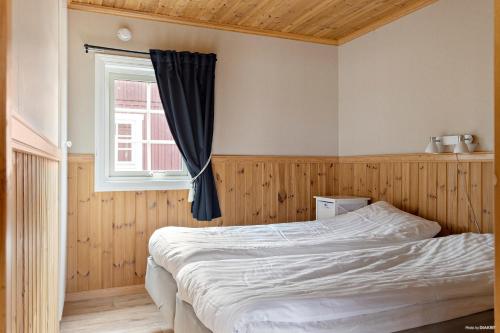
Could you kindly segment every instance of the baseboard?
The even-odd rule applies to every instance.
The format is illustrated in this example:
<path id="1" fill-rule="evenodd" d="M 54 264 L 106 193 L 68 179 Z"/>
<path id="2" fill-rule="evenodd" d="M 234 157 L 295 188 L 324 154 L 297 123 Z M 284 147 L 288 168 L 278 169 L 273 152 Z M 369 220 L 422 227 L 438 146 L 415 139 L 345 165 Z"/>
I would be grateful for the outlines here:
<path id="1" fill-rule="evenodd" d="M 141 285 L 136 285 L 112 288 L 91 290 L 87 291 L 75 292 L 71 293 L 67 293 L 65 298 L 65 302 L 72 302 L 88 300 L 92 299 L 118 296 L 129 295 L 137 294 L 145 292 L 145 287 L 142 283 Z"/>

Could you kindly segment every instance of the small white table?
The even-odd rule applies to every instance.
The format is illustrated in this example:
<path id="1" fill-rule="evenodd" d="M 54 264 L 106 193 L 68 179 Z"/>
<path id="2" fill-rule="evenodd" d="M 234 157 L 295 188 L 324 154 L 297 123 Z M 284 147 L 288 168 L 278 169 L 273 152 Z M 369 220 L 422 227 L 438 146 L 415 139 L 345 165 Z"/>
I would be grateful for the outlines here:
<path id="1" fill-rule="evenodd" d="M 342 196 L 313 196 L 316 200 L 316 220 L 329 218 L 352 211 L 356 210 L 363 207 L 367 205 L 371 198 L 366 197 L 346 196 Z"/>

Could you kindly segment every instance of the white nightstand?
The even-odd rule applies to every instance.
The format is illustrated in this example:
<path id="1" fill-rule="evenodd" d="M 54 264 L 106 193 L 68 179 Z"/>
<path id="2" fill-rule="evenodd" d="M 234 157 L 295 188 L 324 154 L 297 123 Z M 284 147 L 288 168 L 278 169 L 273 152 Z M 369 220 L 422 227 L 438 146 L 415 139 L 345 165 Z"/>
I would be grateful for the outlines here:
<path id="1" fill-rule="evenodd" d="M 368 205 L 370 198 L 365 197 L 345 196 L 313 196 L 316 200 L 316 219 L 325 219 L 329 218 L 352 211 L 356 210 L 365 206 Z"/>

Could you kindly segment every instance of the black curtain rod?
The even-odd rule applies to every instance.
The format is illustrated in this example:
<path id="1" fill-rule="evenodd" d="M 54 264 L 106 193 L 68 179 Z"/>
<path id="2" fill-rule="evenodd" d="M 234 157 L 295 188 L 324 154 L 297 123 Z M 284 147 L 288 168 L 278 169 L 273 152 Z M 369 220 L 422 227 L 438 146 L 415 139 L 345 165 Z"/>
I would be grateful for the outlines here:
<path id="1" fill-rule="evenodd" d="M 130 50 L 115 48 L 99 46 L 87 44 L 84 44 L 85 52 L 86 53 L 90 52 L 89 51 L 89 50 L 102 51 L 110 51 L 128 53 L 133 54 L 150 55 L 150 53 L 148 52 Z"/>

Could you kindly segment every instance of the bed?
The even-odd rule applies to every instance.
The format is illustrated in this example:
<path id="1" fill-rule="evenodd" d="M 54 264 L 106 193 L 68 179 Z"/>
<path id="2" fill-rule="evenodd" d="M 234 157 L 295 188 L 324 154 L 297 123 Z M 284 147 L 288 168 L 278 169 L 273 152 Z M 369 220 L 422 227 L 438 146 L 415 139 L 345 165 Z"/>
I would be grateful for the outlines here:
<path id="1" fill-rule="evenodd" d="M 186 265 L 177 273 L 178 297 L 177 301 L 178 311 L 174 329 L 176 333 L 191 332 L 244 333 L 259 332 L 392 332 L 444 321 L 491 309 L 493 305 L 493 235 L 467 233 L 377 248 L 318 254 L 290 255 L 250 259 L 235 259 L 212 261 L 202 261 Z"/>
<path id="2" fill-rule="evenodd" d="M 326 220 L 277 224 L 248 226 L 199 228 L 166 227 L 156 230 L 149 241 L 149 256 L 146 275 L 146 288 L 162 314 L 168 326 L 173 329 L 177 289 L 175 278 L 179 271 L 188 264 L 204 261 L 235 259 L 251 259 L 282 255 L 329 253 L 364 248 L 373 248 L 430 238 L 436 235 L 440 230 L 439 224 L 404 212 L 385 202 L 378 202 L 361 209 Z"/>
<path id="3" fill-rule="evenodd" d="M 184 265 L 198 261 L 265 257 L 275 255 L 317 253 L 376 247 L 430 238 L 436 235 L 440 230 L 439 224 L 402 211 L 386 202 L 380 201 L 357 210 L 325 220 L 248 226 L 195 228 L 173 227 L 161 228 L 155 231 L 149 240 L 149 252 L 154 261 L 175 276 Z"/>

